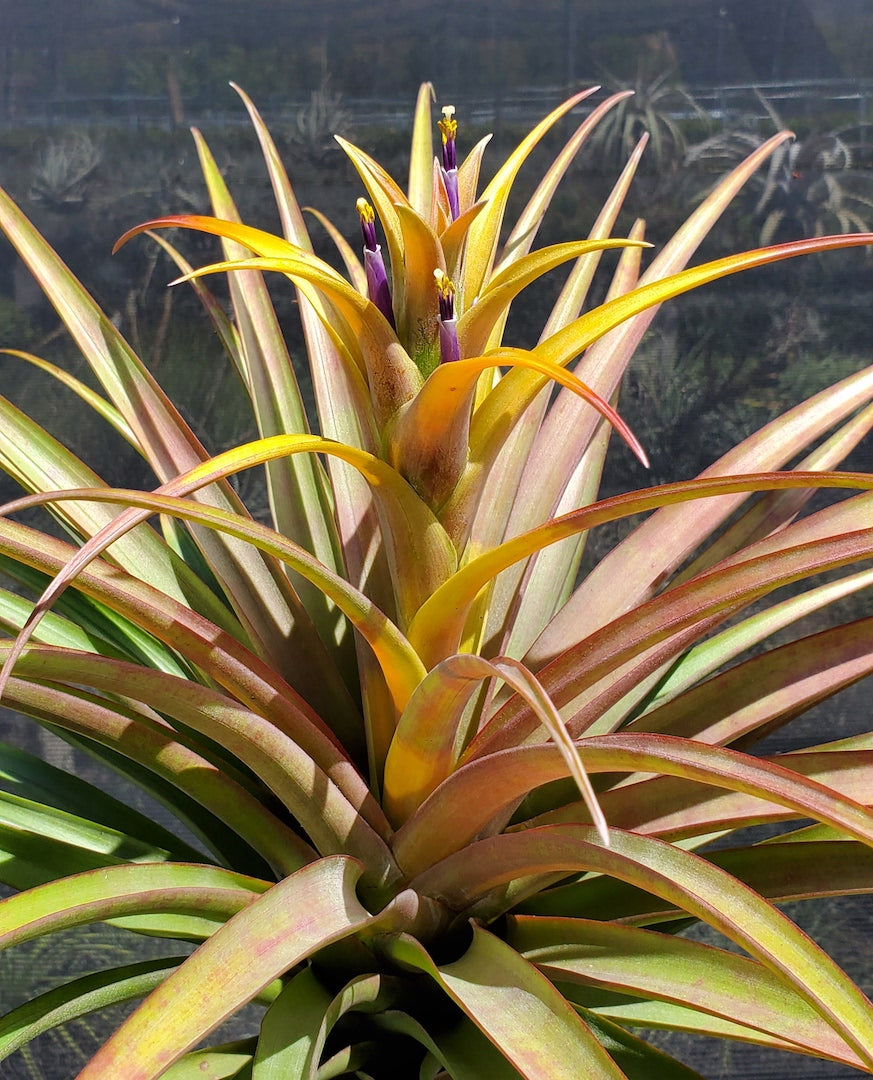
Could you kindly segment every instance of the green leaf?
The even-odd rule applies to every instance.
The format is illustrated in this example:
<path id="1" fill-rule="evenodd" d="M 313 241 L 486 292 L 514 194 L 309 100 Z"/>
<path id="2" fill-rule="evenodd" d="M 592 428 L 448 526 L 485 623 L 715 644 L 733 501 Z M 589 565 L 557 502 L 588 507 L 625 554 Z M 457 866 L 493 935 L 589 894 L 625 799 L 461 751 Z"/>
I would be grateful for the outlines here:
<path id="1" fill-rule="evenodd" d="M 105 1008 L 145 996 L 167 977 L 168 972 L 185 960 L 184 956 L 150 960 L 115 968 L 102 970 L 75 980 L 34 998 L 0 1018 L 0 1061 L 39 1035 L 57 1026 Z"/>
<path id="2" fill-rule="evenodd" d="M 0 787 L 20 795 L 26 794 L 34 799 L 71 814 L 82 816 L 106 826 L 111 826 L 146 843 L 163 847 L 176 860 L 198 861 L 199 853 L 149 817 L 77 776 L 43 761 L 39 758 L 15 746 L 0 741 Z"/>
<path id="3" fill-rule="evenodd" d="M 629 1080 L 703 1080 L 702 1076 L 680 1062 L 672 1058 L 603 1016 L 589 1010 L 580 1008 L 579 1013 L 607 1051 Z"/>
<path id="4" fill-rule="evenodd" d="M 448 965 L 436 966 L 420 944 L 411 938 L 396 939 L 388 946 L 394 958 L 428 973 L 493 1043 L 504 1057 L 528 1080 L 540 1080 L 547 1075 L 552 1080 L 577 1080 L 584 1076 L 596 1076 L 605 1080 L 624 1080 L 624 1075 L 555 987 L 516 952 L 498 938 L 474 925 L 471 944 L 460 959 Z"/>
<path id="5" fill-rule="evenodd" d="M 97 853 L 108 855 L 125 862 L 161 862 L 169 859 L 169 852 L 131 837 L 120 830 L 7 792 L 0 791 L 0 828 L 13 829 L 30 833 L 35 837 L 44 838 Z"/>
<path id="6" fill-rule="evenodd" d="M 252 1074 L 247 1068 L 251 1064 L 254 1040 L 249 1039 L 195 1051 L 185 1055 L 161 1074 L 163 1080 L 232 1080 L 244 1080 Z"/>
<path id="7" fill-rule="evenodd" d="M 335 782 L 364 820 L 384 831 L 388 827 L 381 810 L 358 772 L 348 762 L 333 737 L 324 732 L 319 720 L 270 667 L 212 624 L 140 582 L 104 567 L 98 560 L 78 575 L 76 584 L 169 641 L 255 713 L 271 723 L 279 731 L 287 734 L 324 769 L 331 770 Z M 62 568 L 75 553 L 66 544 L 0 518 L 0 548 L 52 575 Z"/>
<path id="8" fill-rule="evenodd" d="M 237 780 L 201 755 L 168 726 L 148 723 L 148 719 L 129 714 L 125 709 L 79 693 L 66 693 L 47 680 L 47 685 L 15 679 L 9 689 L 9 701 L 24 712 L 104 746 L 175 787 L 204 807 L 220 829 L 233 830 L 279 872 L 294 870 L 312 857 L 311 849 Z M 182 716 L 189 727 L 211 734 L 227 731 L 232 746 L 234 729 L 257 726 L 283 740 L 283 736 L 264 721 L 259 722 L 250 713 L 216 692 L 149 670 L 86 654 L 38 651 L 22 662 L 23 670 L 42 669 L 43 679 L 53 667 L 56 677 L 80 678 L 111 692 L 120 678 L 129 680 L 129 693 L 134 701 L 139 693 L 147 701 L 149 689 L 155 693 L 151 700 L 157 704 L 170 703 L 169 716 Z M 260 756 L 257 737 L 248 736 L 249 757 Z"/>
<path id="9" fill-rule="evenodd" d="M 333 998 L 315 976 L 310 967 L 305 967 L 288 981 L 263 1018 L 252 1070 L 253 1080 L 309 1080 L 316 1072 L 323 1047 L 322 1023 Z"/>

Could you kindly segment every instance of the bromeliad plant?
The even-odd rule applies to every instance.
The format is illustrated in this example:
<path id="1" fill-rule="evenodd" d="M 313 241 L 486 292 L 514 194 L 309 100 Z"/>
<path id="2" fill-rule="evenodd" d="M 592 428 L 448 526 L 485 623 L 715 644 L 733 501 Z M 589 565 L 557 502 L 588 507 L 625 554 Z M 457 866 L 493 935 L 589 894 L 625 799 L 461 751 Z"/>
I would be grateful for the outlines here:
<path id="1" fill-rule="evenodd" d="M 809 1054 L 873 1073 L 873 1007 L 851 980 L 775 906 L 777 902 L 873 888 L 870 734 L 774 757 L 752 755 L 757 740 L 873 668 L 873 618 L 767 648 L 777 631 L 871 584 L 870 476 L 832 471 L 873 425 L 873 367 L 843 381 L 761 429 L 697 478 L 595 501 L 612 427 L 644 457 L 613 408 L 623 372 L 660 302 L 721 276 L 801 254 L 873 242 L 867 233 L 771 247 L 685 269 L 697 246 L 740 187 L 788 136 L 778 134 L 724 179 L 641 274 L 643 224 L 623 240 L 609 239 L 643 149 L 641 140 L 586 240 L 533 248 L 555 187 L 581 144 L 622 95 L 596 106 L 571 136 L 507 235 L 503 229 L 511 186 L 530 152 L 590 91 L 572 96 L 532 130 L 478 193 L 485 139 L 458 161 L 454 110 L 444 108 L 434 160 L 429 86 L 417 98 L 407 192 L 360 148 L 340 142 L 361 178 L 362 261 L 329 221 L 347 277 L 316 257 L 274 142 L 245 94 L 276 196 L 284 238 L 242 224 L 203 139 L 194 133 L 216 216 L 165 217 L 144 225 L 196 289 L 249 396 L 261 438 L 211 458 L 111 323 L 9 199 L 0 201 L 3 228 L 47 293 L 105 391 L 104 398 L 36 357 L 147 459 L 159 482 L 154 491 L 115 490 L 7 400 L 0 411 L 2 466 L 31 493 L 3 508 L 0 537 L 5 570 L 40 598 L 3 591 L 3 699 L 147 788 L 190 832 L 180 834 L 12 747 L 3 748 L 0 877 L 20 891 L 0 905 L 2 946 L 96 920 L 199 945 L 192 954 L 100 971 L 28 1003 L 0 1020 L 0 1056 L 60 1022 L 114 1002 L 144 999 L 80 1074 L 82 1080 L 227 1077 L 684 1078 L 692 1072 L 643 1042 L 636 1029 L 675 1028 Z M 261 274 L 282 273 L 297 290 L 318 414 L 313 435 Z M 502 341 L 512 299 L 552 267 L 573 266 L 536 347 L 523 351 Z M 647 511 L 650 515 L 577 584 L 582 547 L 591 528 Z M 225 260 L 195 272 L 158 231 L 171 225 L 221 236 Z M 264 464 L 271 521 L 249 517 L 228 478 Z M 259 1034 L 230 1044 L 202 1042 L 247 1002 L 261 1009 Z M 620 249 L 607 301 L 591 307 L 588 292 L 603 251 Z M 675 935 L 691 920 L 710 924 L 744 953 Z M 47 506 L 71 540 L 17 522 L 16 512 Z M 801 518 L 812 490 L 850 487 L 862 492 Z M 227 270 L 232 318 L 208 290 L 204 275 Z M 767 839 L 746 827 L 794 823 Z"/>

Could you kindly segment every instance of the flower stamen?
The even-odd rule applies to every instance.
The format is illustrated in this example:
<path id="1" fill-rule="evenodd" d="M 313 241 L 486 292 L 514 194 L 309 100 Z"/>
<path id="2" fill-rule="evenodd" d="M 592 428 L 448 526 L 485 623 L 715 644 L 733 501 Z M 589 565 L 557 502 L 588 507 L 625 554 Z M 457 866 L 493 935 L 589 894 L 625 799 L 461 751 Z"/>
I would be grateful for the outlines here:
<path id="1" fill-rule="evenodd" d="M 356 208 L 360 218 L 364 248 L 363 252 L 367 283 L 368 298 L 382 313 L 395 330 L 396 326 L 388 280 L 381 248 L 376 239 L 375 218 L 374 208 L 362 197 L 357 200 Z"/>
<path id="2" fill-rule="evenodd" d="M 454 307 L 455 286 L 442 269 L 437 268 L 433 272 L 438 293 L 440 314 L 439 321 L 440 355 L 440 363 L 454 362 L 460 358 L 460 353 Z"/>
<path id="3" fill-rule="evenodd" d="M 448 105 L 442 108 L 443 118 L 438 123 L 442 141 L 442 166 L 441 170 L 448 198 L 452 220 L 456 220 L 460 214 L 456 149 L 457 122 L 454 118 L 455 110 L 454 106 Z"/>

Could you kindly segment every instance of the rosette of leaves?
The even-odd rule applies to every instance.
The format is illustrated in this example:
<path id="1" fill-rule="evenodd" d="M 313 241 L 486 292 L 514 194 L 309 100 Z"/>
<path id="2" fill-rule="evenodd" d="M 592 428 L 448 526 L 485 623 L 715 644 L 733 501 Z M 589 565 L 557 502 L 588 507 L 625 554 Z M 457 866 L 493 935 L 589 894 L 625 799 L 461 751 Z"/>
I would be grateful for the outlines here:
<path id="1" fill-rule="evenodd" d="M 623 92 L 622 98 L 604 119 L 591 141 L 588 154 L 604 171 L 625 161 L 642 135 L 647 134 L 651 140 L 645 161 L 649 171 L 668 175 L 676 170 L 688 145 L 683 128 L 689 121 L 706 130 L 710 130 L 710 118 L 694 96 L 680 84 L 675 69 L 668 67 L 655 74 L 640 69 L 633 80 L 622 80 L 604 71 L 608 81 Z"/>
<path id="2" fill-rule="evenodd" d="M 857 158 L 850 133 L 841 131 L 816 132 L 780 145 L 771 157 L 767 168 L 755 176 L 747 189 L 748 210 L 757 228 L 758 243 L 769 244 L 775 241 L 868 229 L 873 205 L 873 193 L 869 173 L 857 167 Z M 688 170 L 712 171 L 734 166 L 760 141 L 754 131 L 738 128 L 718 133 L 690 148 L 684 158 Z M 776 131 L 785 126 L 770 102 L 759 94 L 759 99 Z"/>
<path id="3" fill-rule="evenodd" d="M 42 203 L 56 212 L 67 212 L 79 210 L 86 201 L 94 174 L 103 160 L 103 151 L 87 133 L 72 131 L 59 138 L 52 138 L 47 141 L 34 168 L 29 197 L 34 201 Z"/>
<path id="4" fill-rule="evenodd" d="M 0 593 L 3 700 L 106 762 L 161 800 L 187 831 L 161 826 L 91 785 L 11 749 L 3 751 L 0 877 L 19 891 L 0 905 L 0 947 L 99 919 L 166 940 L 166 956 L 98 971 L 33 1000 L 0 1020 L 0 1056 L 60 1022 L 116 1002 L 143 999 L 79 1075 L 82 1080 L 225 1077 L 688 1078 L 691 1070 L 649 1046 L 639 1032 L 670 1027 L 803 1053 L 873 1072 L 873 1006 L 840 968 L 775 906 L 779 901 L 869 890 L 873 884 L 870 735 L 774 757 L 754 754 L 756 740 L 872 669 L 873 620 L 865 619 L 773 648 L 772 636 L 871 582 L 870 476 L 834 470 L 873 424 L 873 367 L 846 379 L 768 424 L 696 478 L 598 500 L 597 486 L 612 427 L 643 454 L 611 405 L 634 349 L 661 301 L 727 274 L 806 253 L 873 242 L 871 235 L 819 238 L 686 267 L 719 214 L 786 136 L 775 136 L 728 175 L 642 272 L 642 223 L 625 239 L 609 239 L 644 146 L 638 144 L 586 239 L 536 249 L 537 228 L 573 155 L 621 97 L 609 98 L 584 117 L 515 222 L 503 222 L 515 176 L 540 139 L 589 94 L 576 94 L 541 121 L 479 190 L 485 139 L 458 163 L 453 109 L 440 120 L 441 156 L 434 159 L 431 87 L 423 86 L 415 108 L 409 181 L 405 191 L 362 149 L 340 142 L 361 177 L 364 261 L 329 221 L 346 275 L 315 257 L 289 179 L 255 107 L 244 95 L 277 197 L 282 236 L 243 225 L 202 137 L 194 133 L 216 216 L 166 217 L 138 227 L 167 249 L 200 297 L 250 399 L 260 438 L 211 457 L 129 345 L 10 200 L 0 199 L 1 225 L 52 301 L 104 392 L 24 352 L 84 400 L 153 467 L 154 491 L 113 489 L 7 400 L 0 406 L 0 462 L 29 493 L 2 508 L 0 552 L 19 588 Z M 283 274 L 298 294 L 318 414 L 313 435 L 264 283 L 264 273 Z M 571 272 L 534 349 L 515 349 L 503 336 L 510 303 L 530 282 L 563 263 Z M 224 260 L 196 272 L 158 231 L 171 225 L 221 236 Z M 577 585 L 584 537 L 599 524 L 649 514 Z M 228 478 L 265 465 L 271 520 L 253 521 Z M 211 1033 L 246 1004 L 261 1011 L 258 1029 L 230 1045 Z M 619 252 L 605 303 L 589 304 L 591 278 L 606 248 Z M 743 951 L 685 940 L 674 931 L 695 920 L 712 926 Z M 15 518 L 34 505 L 49 508 L 69 539 Z M 834 506 L 799 516 L 816 488 L 855 489 Z M 208 274 L 226 271 L 233 315 L 208 290 Z M 176 956 L 173 940 L 195 941 L 193 954 Z M 777 838 L 754 827 L 788 823 Z"/>

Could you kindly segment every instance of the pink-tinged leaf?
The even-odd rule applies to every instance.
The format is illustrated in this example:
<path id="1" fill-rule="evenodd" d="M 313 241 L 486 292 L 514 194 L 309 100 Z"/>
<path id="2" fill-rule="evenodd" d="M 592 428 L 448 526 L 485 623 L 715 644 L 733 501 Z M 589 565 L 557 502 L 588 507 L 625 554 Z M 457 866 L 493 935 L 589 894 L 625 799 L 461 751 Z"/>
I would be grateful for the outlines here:
<path id="1" fill-rule="evenodd" d="M 637 528 L 596 566 L 526 656 L 528 662 L 535 668 L 647 596 L 736 510 L 743 498 L 732 498 L 700 503 L 690 507 L 667 507 Z M 728 474 L 780 468 L 835 425 L 868 403 L 873 395 L 873 368 L 868 368 L 820 392 L 755 433 L 702 473 L 700 479 Z"/>
<path id="2" fill-rule="evenodd" d="M 46 488 L 102 486 L 105 482 L 73 454 L 25 414 L 0 397 L 0 466 L 28 491 L 40 491 Z M 152 529 L 141 529 L 123 541 L 110 557 L 113 562 L 179 601 L 192 607 L 244 641 L 245 633 L 240 623 L 166 543 Z M 117 511 L 107 506 L 71 504 L 53 508 L 56 519 L 77 534 L 89 537 L 117 517 Z"/>
<path id="3" fill-rule="evenodd" d="M 481 541 L 493 537 L 488 546 L 548 519 L 595 502 L 611 433 L 602 426 L 594 430 L 585 448 L 578 440 L 578 401 L 560 392 L 542 421 L 531 433 L 515 498 L 508 502 L 503 531 L 488 533 L 487 519 L 477 520 L 473 534 Z M 577 539 L 551 546 L 534 556 L 527 564 L 517 565 L 499 577 L 489 612 L 489 637 L 502 630 L 500 650 L 511 655 L 523 655 L 574 588 L 585 539 L 584 534 Z M 641 252 L 637 247 L 623 250 L 610 287 L 610 295 L 618 295 L 634 287 L 638 281 Z M 595 265 L 590 258 L 580 260 L 566 284 L 587 290 L 588 264 L 593 277 Z M 547 403 L 544 391 L 528 409 L 543 415 Z M 638 221 L 630 232 L 631 239 L 643 240 L 643 223 Z M 571 287 L 567 301 L 574 304 L 577 292 Z M 563 476 L 563 486 L 556 481 Z"/>
<path id="4" fill-rule="evenodd" d="M 482 840 L 417 878 L 413 885 L 453 906 L 466 907 L 475 895 L 483 896 L 513 880 L 554 871 L 586 871 L 611 876 L 666 899 L 669 904 L 716 928 L 781 978 L 839 1034 L 869 1068 L 873 1068 L 873 1006 L 842 970 L 783 914 L 740 881 L 696 855 L 660 841 L 613 829 L 611 848 L 600 846 L 591 827 L 569 825 L 536 829 Z"/>
<path id="5" fill-rule="evenodd" d="M 706 853 L 707 861 L 725 870 L 765 897 L 777 903 L 832 896 L 867 895 L 873 892 L 873 854 L 868 846 L 843 839 L 801 841 L 801 835 L 827 829 L 823 826 L 812 826 L 750 847 L 721 849 Z M 601 920 L 620 920 L 628 925 L 680 919 L 683 911 L 649 893 L 614 880 L 589 877 L 571 884 L 558 886 L 529 897 L 520 904 L 523 910 L 544 915 L 583 916 Z"/>
<path id="6" fill-rule="evenodd" d="M 865 570 L 812 589 L 773 605 L 713 636 L 691 649 L 669 673 L 666 677 L 658 681 L 657 689 L 647 712 L 666 703 L 715 672 L 720 668 L 782 629 L 791 626 L 811 614 L 873 585 L 873 570 Z"/>
<path id="7" fill-rule="evenodd" d="M 361 867 L 347 858 L 337 857 L 311 864 L 275 885 L 222 927 L 137 1008 L 78 1075 L 80 1080 L 155 1080 L 175 1061 L 283 973 L 320 948 L 349 936 L 372 921 L 372 917 L 357 901 L 354 888 Z"/>
<path id="8" fill-rule="evenodd" d="M 374 800 L 349 766 L 338 762 L 323 770 L 297 743 L 257 714 L 213 690 L 150 669 L 89 654 L 41 649 L 29 651 L 21 661 L 22 678 L 11 684 L 10 693 L 26 712 L 40 711 L 48 720 L 115 748 L 165 778 L 222 818 L 270 862 L 286 873 L 312 858 L 312 851 L 245 790 L 214 766 L 178 742 L 175 731 L 135 724 L 126 716 L 88 701 L 70 701 L 65 715 L 62 701 L 54 704 L 53 690 L 25 681 L 35 675 L 41 680 L 89 686 L 109 693 L 122 682 L 130 699 L 153 705 L 156 709 L 228 750 L 285 804 L 323 854 L 347 850 L 366 860 L 368 869 L 392 877 L 392 860 L 380 836 L 365 821 L 374 818 L 383 834 L 389 832 Z M 226 814 L 222 812 L 222 799 L 228 803 Z M 357 779 L 358 794 L 350 794 Z"/>
<path id="9" fill-rule="evenodd" d="M 729 202 L 745 182 L 788 135 L 783 133 L 772 138 L 737 167 L 692 214 L 655 259 L 641 280 L 653 281 L 682 269 Z M 588 350 L 576 369 L 578 375 L 607 399 L 613 398 L 628 363 L 657 310 L 656 306 L 645 310 L 612 331 Z M 556 446 L 560 447 L 563 462 L 578 463 L 589 445 L 599 420 L 574 399 L 559 394 L 554 419 L 538 438 L 539 456 L 551 462 Z M 529 479 L 515 503 L 513 532 L 521 532 L 546 519 L 558 504 L 570 468 L 550 467 L 546 470 L 532 462 L 528 472 Z M 574 281 L 575 271 L 566 287 L 573 295 L 563 294 L 548 325 L 544 338 L 562 327 L 579 313 L 586 285 L 583 277 Z M 612 214 L 617 211 L 616 201 L 623 201 L 625 185 L 631 175 L 627 168 L 610 198 Z M 486 469 L 495 451 L 484 446 L 481 466 Z M 608 224 L 603 235 L 612 231 Z"/>
<path id="10" fill-rule="evenodd" d="M 780 630 L 793 626 L 802 619 L 866 588 L 873 583 L 873 571 L 867 570 L 845 576 L 771 605 L 747 618 L 736 621 L 726 630 L 712 634 L 692 647 L 666 669 L 655 670 L 643 678 L 611 708 L 606 710 L 587 729 L 590 734 L 599 734 L 614 730 L 642 708 L 648 713 L 670 701 Z M 839 672 L 834 674 L 838 682 L 842 677 Z M 831 678 L 826 674 L 821 677 L 826 681 Z M 803 682 L 801 673 L 797 678 Z"/>
<path id="11" fill-rule="evenodd" d="M 252 100 L 237 84 L 231 82 L 231 86 L 241 98 L 248 112 L 260 144 L 272 185 L 284 232 L 287 239 L 305 250 L 311 250 L 311 245 L 303 218 L 276 145 Z"/>
<path id="12" fill-rule="evenodd" d="M 739 492 L 810 487 L 826 487 L 866 489 L 873 487 L 873 476 L 861 473 L 766 473 L 686 481 L 609 498 L 544 524 L 510 540 L 466 563 L 423 605 L 409 629 L 409 640 L 429 666 L 456 652 L 468 613 L 478 593 L 504 569 L 551 544 L 607 522 L 668 505 Z M 858 528 L 864 521 L 858 520 L 854 527 Z M 854 512 L 860 518 L 860 509 Z"/>
<path id="13" fill-rule="evenodd" d="M 228 281 L 252 407 L 260 436 L 309 432 L 308 421 L 294 370 L 263 276 L 255 271 L 231 275 Z M 277 460 L 266 465 L 267 489 L 273 521 L 277 530 L 299 543 L 332 569 L 337 567 L 338 542 L 332 526 L 326 477 L 316 458 L 306 457 Z M 215 162 L 197 129 L 193 132 L 201 166 L 216 217 L 239 222 L 239 214 Z M 324 638 L 330 640 L 335 616 L 321 593 L 307 582 L 292 575 L 292 582 L 314 624 Z M 249 250 L 225 238 L 222 243 L 226 260 L 245 258 Z M 330 702 L 328 694 L 323 706 L 325 712 L 343 708 L 342 698 Z"/>
<path id="14" fill-rule="evenodd" d="M 108 708 L 98 702 L 23 679 L 13 679 L 8 689 L 10 705 L 57 727 L 97 742 L 136 762 L 191 797 L 237 833 L 277 871 L 285 874 L 312 860 L 315 853 L 241 784 L 239 775 L 235 778 L 178 739 L 172 729 L 153 726 L 118 709 Z M 198 686 L 202 704 L 183 700 L 192 696 L 180 688 L 181 679 L 169 683 L 179 700 L 169 697 L 175 716 L 188 714 L 210 737 L 223 734 L 222 728 L 249 723 L 253 726 L 241 759 L 252 759 L 258 736 L 290 742 L 267 723 L 222 696 Z M 46 671 L 73 682 L 77 673 L 85 684 L 114 690 L 124 678 L 131 680 L 130 697 L 135 700 L 148 700 L 135 684 L 148 669 L 86 654 L 67 660 L 67 654 L 48 654 L 42 649 L 22 664 L 23 670 L 45 677 Z M 149 671 L 145 683 L 164 688 L 163 699 L 167 698 L 164 674 Z M 304 773 L 302 766 L 291 772 L 286 763 L 282 778 L 289 789 L 292 776 Z M 294 801 L 305 807 L 303 795 Z M 150 702 L 162 708 L 157 697 Z"/>
<path id="15" fill-rule="evenodd" d="M 587 297 L 593 277 L 600 262 L 599 255 L 581 257 L 569 275 L 554 305 L 540 337 L 542 342 L 579 316 Z M 589 234 L 589 239 L 598 239 L 611 235 L 616 220 L 622 208 L 639 164 L 648 142 L 648 137 L 645 133 L 638 142 L 620 176 L 603 206 Z M 624 271 L 618 271 L 611 284 L 610 291 L 612 295 L 618 295 L 636 286 L 639 272 L 639 258 L 631 264 L 636 266 L 636 274 L 632 280 L 623 281 Z M 644 221 L 638 218 L 628 235 L 630 239 L 642 240 L 644 235 Z M 622 253 L 623 262 L 629 253 Z"/>
<path id="16" fill-rule="evenodd" d="M 707 834 L 716 830 L 726 830 L 796 818 L 798 813 L 767 797 L 740 790 L 727 791 L 711 786 L 703 787 L 686 777 L 661 775 L 627 784 L 600 795 L 610 820 L 620 827 L 658 835 L 671 840 Z M 766 760 L 860 804 L 869 805 L 873 764 L 873 754 L 870 750 L 821 751 L 776 756 Z M 542 824 L 582 820 L 586 811 L 581 804 L 572 804 L 541 817 Z"/>
<path id="17" fill-rule="evenodd" d="M 275 671 L 220 628 L 134 577 L 128 577 L 97 559 L 77 576 L 76 587 L 173 648 L 189 662 L 242 703 L 287 734 L 331 776 L 367 821 L 379 830 L 388 828 L 368 788 L 339 746 L 333 733 Z M 21 525 L 0 518 L 0 552 L 51 577 L 62 571 L 77 552 L 73 547 Z"/>
<path id="18" fill-rule="evenodd" d="M 744 737 L 744 745 L 749 745 L 758 728 L 770 733 L 774 722 L 784 722 L 873 672 L 873 618 L 868 618 L 812 635 L 752 657 L 646 713 L 628 725 L 625 730 L 670 733 L 714 744 L 727 744 Z M 865 581 L 871 576 L 869 571 L 861 577 Z"/>
<path id="19" fill-rule="evenodd" d="M 510 917 L 507 927 L 507 942 L 551 979 L 689 1007 L 766 1034 L 802 1050 L 861 1068 L 863 1063 L 808 1003 L 788 990 L 783 980 L 757 962 L 719 948 L 694 941 L 637 928 L 582 919 L 523 917 Z"/>
<path id="20" fill-rule="evenodd" d="M 481 201 L 486 202 L 486 208 L 469 227 L 463 278 L 457 283 L 460 310 L 464 311 L 472 305 L 489 275 L 496 255 L 503 218 L 510 191 L 520 167 L 543 136 L 567 113 L 581 101 L 596 91 L 596 87 L 577 93 L 559 106 L 531 130 L 501 166 L 482 194 Z"/>
<path id="21" fill-rule="evenodd" d="M 52 501 L 81 498 L 122 503 L 128 508 L 109 526 L 76 552 L 44 592 L 27 622 L 21 629 L 0 673 L 0 692 L 37 623 L 54 601 L 101 553 L 118 536 L 155 512 L 201 523 L 239 537 L 277 557 L 317 584 L 352 622 L 374 651 L 388 680 L 398 710 L 402 709 L 424 672 L 419 660 L 399 631 L 367 598 L 296 545 L 266 526 L 195 503 L 180 496 L 121 489 L 85 489 L 48 493 Z M 263 460 L 263 453 L 289 452 L 279 445 L 291 441 L 299 450 L 301 438 L 314 445 L 326 442 L 315 436 L 278 436 L 257 443 L 261 449 L 251 458 L 251 444 L 211 460 L 220 473 L 229 461 L 232 469 L 241 462 L 238 451 L 249 452 L 249 465 Z M 21 498 L 6 506 L 18 509 L 41 503 L 48 495 Z M 377 464 L 376 473 L 393 471 L 381 461 L 373 459 Z M 185 491 L 188 477 L 181 484 L 165 486 Z M 194 477 L 193 485 L 211 480 Z M 418 533 L 418 543 L 427 538 Z"/>
<path id="22" fill-rule="evenodd" d="M 726 530 L 683 570 L 672 579 L 672 584 L 677 584 L 738 551 L 742 548 L 783 528 L 797 517 L 814 493 L 810 491 L 771 493 L 757 502 L 736 522 Z M 794 466 L 798 471 L 835 470 L 845 459 L 867 436 L 873 428 L 873 405 L 869 405 Z"/>
<path id="23" fill-rule="evenodd" d="M 655 281 L 683 268 L 736 194 L 761 165 L 791 134 L 784 131 L 772 137 L 743 161 L 727 176 L 720 181 L 712 192 L 694 211 L 658 254 L 642 277 L 643 282 Z M 580 363 L 578 374 L 597 388 L 605 397 L 611 397 L 617 389 L 628 362 L 657 311 L 657 306 L 640 313 L 593 346 Z M 592 435 L 591 417 L 580 415 L 573 429 L 577 446 L 585 446 Z M 580 312 L 578 307 L 562 310 L 560 319 L 549 322 L 548 329 L 552 334 Z M 545 505 L 554 504 L 557 494 L 551 489 Z M 613 194 L 623 199 L 621 180 Z"/>
<path id="24" fill-rule="evenodd" d="M 639 772 L 678 777 L 682 780 L 752 796 L 837 827 L 849 835 L 873 846 L 873 813 L 859 803 L 788 768 L 741 753 L 672 736 L 615 734 L 580 740 L 577 745 L 587 772 Z M 555 745 L 531 745 L 494 753 L 463 765 L 439 786 L 395 835 L 391 845 L 399 865 L 408 874 L 420 874 L 426 867 L 462 849 L 487 826 L 536 787 L 567 776 L 567 764 Z M 651 812 L 650 803 L 642 804 L 637 812 L 643 816 Z M 630 799 L 627 788 L 623 797 Z"/>
<path id="25" fill-rule="evenodd" d="M 419 943 L 406 935 L 388 944 L 390 954 L 406 965 L 419 969 L 431 976 L 526 1080 L 577 1080 L 581 1077 L 595 1076 L 604 1080 L 624 1080 L 624 1075 L 586 1025 L 552 984 L 512 948 L 484 929 L 473 925 L 471 944 L 460 960 L 438 967 Z"/>
<path id="26" fill-rule="evenodd" d="M 0 901 L 0 950 L 62 929 L 104 920 L 153 913 L 193 915 L 223 923 L 270 887 L 268 883 L 217 867 L 167 863 L 150 863 L 112 866 L 51 882 Z"/>
<path id="27" fill-rule="evenodd" d="M 863 529 L 844 533 L 840 531 L 793 545 L 790 538 L 770 553 L 750 555 L 743 563 L 714 570 L 685 585 L 672 589 L 614 621 L 600 633 L 573 647 L 538 673 L 546 688 L 561 709 L 570 729 L 576 735 L 586 731 L 638 685 L 730 617 L 782 585 L 793 583 L 819 571 L 832 570 L 871 558 L 873 533 Z M 521 718 L 517 703 L 509 702 L 494 717 L 473 753 L 523 741 L 530 729 L 531 717 Z"/>
<path id="28" fill-rule="evenodd" d="M 830 896 L 867 895 L 873 892 L 873 854 L 868 846 L 854 842 L 840 840 L 768 843 L 748 848 L 726 849 L 708 853 L 707 859 L 747 883 L 758 892 L 779 902 Z"/>
<path id="29" fill-rule="evenodd" d="M 181 416 L 110 321 L 11 200 L 0 191 L 0 224 L 54 306 L 117 409 L 129 424 L 159 478 L 166 479 L 209 457 Z M 288 636 L 293 623 L 281 569 L 266 565 L 261 554 L 241 546 L 227 547 L 224 540 L 206 536 L 200 539 L 212 546 L 206 554 L 235 609 L 261 651 L 271 656 L 280 672 L 293 667 L 293 651 L 288 648 Z M 228 484 L 201 497 L 243 513 L 245 509 Z"/>
<path id="30" fill-rule="evenodd" d="M 298 287 L 298 301 L 322 435 L 373 453 L 379 442 L 373 423 L 368 392 L 361 376 L 361 370 L 326 328 L 318 312 L 323 306 L 315 307 Z M 334 458 L 327 461 L 334 500 L 334 514 L 341 543 L 345 574 L 350 583 L 362 589 L 366 577 L 368 594 L 390 618 L 394 614 L 392 589 L 387 565 L 379 538 L 380 529 L 371 491 L 359 473 Z M 312 251 L 312 246 L 304 221 L 276 146 L 252 102 L 238 87 L 232 84 L 242 98 L 248 110 L 262 147 L 286 239 L 306 251 Z M 366 722 L 368 711 L 367 699 L 372 693 L 366 673 L 374 664 L 365 647 L 356 640 L 359 656 Z M 338 627 L 337 642 L 342 643 L 345 629 Z"/>

